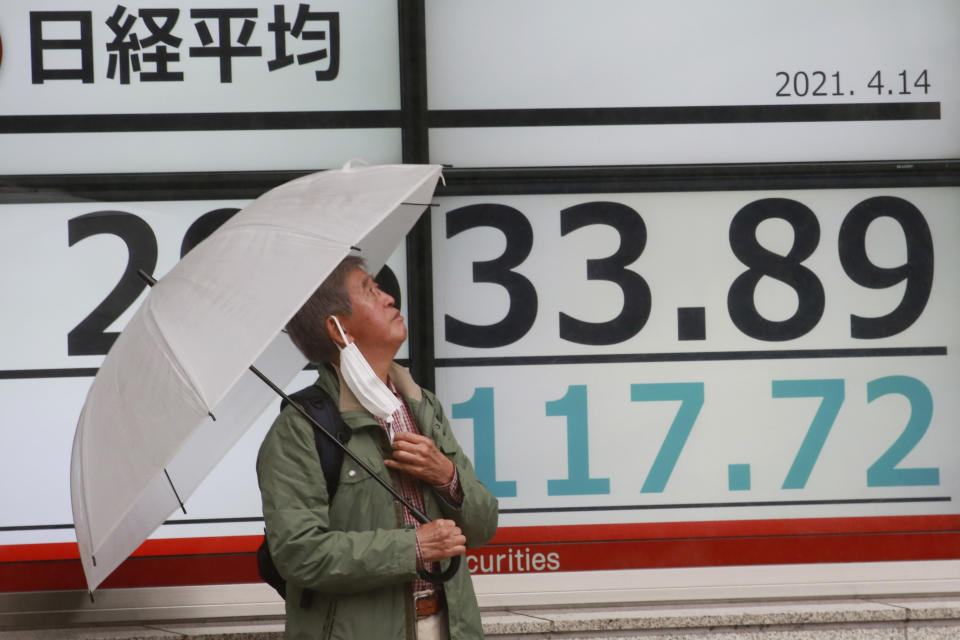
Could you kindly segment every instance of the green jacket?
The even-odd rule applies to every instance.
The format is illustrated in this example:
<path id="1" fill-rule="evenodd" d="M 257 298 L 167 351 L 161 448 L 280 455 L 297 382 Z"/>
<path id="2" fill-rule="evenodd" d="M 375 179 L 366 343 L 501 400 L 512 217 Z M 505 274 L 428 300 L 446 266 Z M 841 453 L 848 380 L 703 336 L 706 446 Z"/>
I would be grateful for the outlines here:
<path id="1" fill-rule="evenodd" d="M 299 639 L 414 640 L 416 622 L 410 582 L 417 576 L 415 529 L 403 524 L 401 507 L 390 494 L 345 456 L 334 501 L 330 504 L 311 426 L 290 406 L 279 414 L 260 447 L 257 466 L 268 543 L 279 572 L 287 579 L 286 638 Z M 428 487 L 424 488 L 426 513 L 432 520 L 441 517 L 455 520 L 467 540 L 467 547 L 478 547 L 491 539 L 497 529 L 498 509 L 496 498 L 483 486 L 455 438 L 437 397 L 415 384 L 407 371 L 394 363 L 390 374 L 419 427 L 456 465 L 464 496 L 461 506 L 453 509 Z M 332 368 L 321 367 L 317 383 L 338 403 L 343 419 L 353 433 L 347 446 L 382 477 L 397 485 L 382 460 L 392 451 L 384 428 L 363 408 Z M 466 561 L 462 558 L 459 572 L 445 584 L 451 639 L 483 638 L 478 607 Z M 303 587 L 314 591 L 311 607 L 305 609 L 299 606 Z"/>

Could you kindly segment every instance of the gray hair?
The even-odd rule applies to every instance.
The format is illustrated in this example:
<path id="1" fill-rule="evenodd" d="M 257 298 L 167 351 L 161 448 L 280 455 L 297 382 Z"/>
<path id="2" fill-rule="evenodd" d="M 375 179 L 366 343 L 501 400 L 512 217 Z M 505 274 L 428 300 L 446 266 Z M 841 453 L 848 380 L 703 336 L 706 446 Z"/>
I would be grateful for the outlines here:
<path id="1" fill-rule="evenodd" d="M 356 268 L 365 268 L 365 261 L 359 256 L 351 255 L 343 259 L 285 326 L 289 336 L 297 348 L 314 364 L 321 364 L 337 360 L 339 350 L 326 331 L 325 324 L 327 318 L 334 314 L 352 315 L 352 309 L 349 293 L 346 289 L 346 276 Z"/>

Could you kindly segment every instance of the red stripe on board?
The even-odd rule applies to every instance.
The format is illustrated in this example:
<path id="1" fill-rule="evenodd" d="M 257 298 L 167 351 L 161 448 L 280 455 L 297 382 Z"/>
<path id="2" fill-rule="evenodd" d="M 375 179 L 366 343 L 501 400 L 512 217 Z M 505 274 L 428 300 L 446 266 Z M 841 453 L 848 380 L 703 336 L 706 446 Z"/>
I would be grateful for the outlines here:
<path id="1" fill-rule="evenodd" d="M 778 564 L 895 561 L 944 560 L 960 558 L 960 531 L 928 533 L 878 533 L 800 536 L 790 536 L 578 542 L 541 544 L 493 545 L 469 552 L 467 566 L 476 573 L 512 573 Z M 259 582 L 254 553 L 229 553 L 214 555 L 132 557 L 125 562 L 103 583 L 102 588 L 122 588 Z M 85 585 L 79 560 L 55 561 L 0 563 L 0 591 L 83 590 Z"/>
<path id="2" fill-rule="evenodd" d="M 864 517 L 848 518 L 813 518 L 795 519 L 613 524 L 512 527 L 499 529 L 491 544 L 510 544 L 615 540 L 627 540 L 792 535 L 798 536 L 855 533 L 933 532 L 940 531 L 960 531 L 960 514 L 952 515 Z"/>
<path id="3" fill-rule="evenodd" d="M 0 563 L 22 561 L 31 561 L 73 559 L 79 559 L 78 547 L 76 543 L 46 543 L 42 544 L 32 544 L 0 546 Z"/>
<path id="4" fill-rule="evenodd" d="M 960 531 L 960 515 L 862 517 L 850 518 L 817 518 L 778 520 L 760 520 L 570 525 L 517 527 L 500 527 L 490 545 L 628 540 L 653 540 L 683 538 L 832 535 L 854 533 L 894 533 Z M 131 557 L 241 553 L 254 552 L 262 539 L 261 535 L 157 539 L 146 540 Z M 74 560 L 80 557 L 75 542 L 0 546 L 0 563 L 51 560 Z"/>
<path id="5" fill-rule="evenodd" d="M 254 553 L 192 556 L 132 557 L 117 568 L 98 588 L 123 588 L 247 583 L 259 581 Z M 80 560 L 56 560 L 52 561 L 0 564 L 0 592 L 24 591 L 87 590 Z"/>
<path id="6" fill-rule="evenodd" d="M 960 532 L 918 534 L 854 534 L 850 535 L 777 538 L 736 538 L 705 540 L 691 540 L 687 539 L 515 545 L 487 547 L 469 552 L 468 565 L 473 573 L 517 573 L 567 571 L 788 564 L 960 559 Z"/>
<path id="7" fill-rule="evenodd" d="M 261 535 L 243 536 L 155 539 L 145 541 L 131 556 L 159 556 L 207 554 L 242 553 L 255 551 L 264 537 Z M 22 561 L 61 560 L 75 560 L 80 558 L 77 543 L 48 543 L 46 544 L 33 544 L 0 546 L 0 563 Z"/>

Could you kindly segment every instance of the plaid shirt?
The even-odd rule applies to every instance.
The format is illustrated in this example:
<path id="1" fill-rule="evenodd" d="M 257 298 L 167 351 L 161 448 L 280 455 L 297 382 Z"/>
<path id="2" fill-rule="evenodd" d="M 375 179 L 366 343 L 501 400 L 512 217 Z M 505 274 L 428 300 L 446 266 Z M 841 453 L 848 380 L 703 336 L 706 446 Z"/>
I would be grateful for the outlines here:
<path id="1" fill-rule="evenodd" d="M 385 429 L 392 443 L 394 433 L 405 432 L 420 433 L 406 404 L 403 400 L 392 380 L 388 378 L 388 387 L 401 402 L 401 408 L 392 415 L 393 421 L 392 429 L 385 420 L 377 419 Z M 425 510 L 422 483 L 406 472 L 397 472 L 400 485 L 399 490 L 402 496 L 423 513 Z M 438 494 L 451 505 L 459 505 L 463 498 L 457 471 L 455 467 L 452 481 L 448 484 L 434 487 Z M 414 595 L 423 595 L 437 590 L 437 586 L 418 577 L 413 584 Z M 402 511 L 405 524 L 419 528 L 420 523 L 405 507 Z M 426 564 L 423 560 L 419 540 L 416 549 L 418 570 L 426 568 Z M 436 563 L 430 563 L 429 571 L 437 572 Z"/>

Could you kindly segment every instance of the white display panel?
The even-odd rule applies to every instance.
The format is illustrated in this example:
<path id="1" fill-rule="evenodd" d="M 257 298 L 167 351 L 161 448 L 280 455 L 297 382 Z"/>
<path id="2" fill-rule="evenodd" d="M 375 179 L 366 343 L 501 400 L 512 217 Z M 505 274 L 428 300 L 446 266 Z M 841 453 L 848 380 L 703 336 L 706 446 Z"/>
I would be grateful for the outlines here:
<path id="1" fill-rule="evenodd" d="M 431 159 L 460 166 L 517 166 L 800 162 L 960 158 L 960 5 L 951 0 L 905 3 L 894 0 L 799 0 L 784 2 L 757 0 L 683 0 L 668 3 L 643 0 L 492 2 L 475 3 L 428 0 L 426 7 Z"/>
<path id="2" fill-rule="evenodd" d="M 0 174 L 264 170 L 293 170 L 337 166 L 356 156 L 376 163 L 400 160 L 399 43 L 395 0 L 345 0 L 332 4 L 253 0 L 247 2 L 170 0 L 162 3 L 70 2 L 63 0 L 44 0 L 30 3 L 5 3 L 0 9 L 0 135 L 5 153 L 0 156 Z"/>
<path id="3" fill-rule="evenodd" d="M 0 499 L 0 545 L 27 545 L 75 541 L 69 495 L 69 459 L 77 420 L 92 378 L 105 353 L 110 333 L 122 331 L 124 324 L 143 299 L 145 287 L 135 273 L 124 274 L 128 264 L 141 265 L 158 278 L 173 266 L 183 250 L 185 240 L 196 243 L 223 217 L 247 204 L 248 200 L 22 204 L 0 206 L 0 217 L 5 231 L 0 237 L 4 277 L 0 279 L 0 299 L 4 299 L 4 312 L 0 318 L 0 484 L 9 488 Z M 279 407 L 279 400 L 268 409 L 186 503 L 187 515 L 177 512 L 151 538 L 189 538 L 262 534 L 261 508 L 255 470 L 256 452 Z M 406 252 L 402 244 L 386 263 L 396 278 L 396 286 L 384 287 L 400 297 L 402 313 L 407 313 Z M 288 387 L 292 392 L 314 381 L 316 372 L 305 371 Z M 111 293 L 118 284 L 134 285 L 133 295 Z M 406 342 L 397 357 L 409 357 Z"/>
<path id="4" fill-rule="evenodd" d="M 960 234 L 957 187 L 735 192 L 444 197 L 433 219 L 435 322 L 438 394 L 448 405 L 459 440 L 470 450 L 481 477 L 501 499 L 501 527 L 742 520 L 777 520 L 956 514 L 960 490 L 955 453 L 960 445 L 957 409 L 960 285 L 953 276 L 960 268 L 952 243 Z"/>

